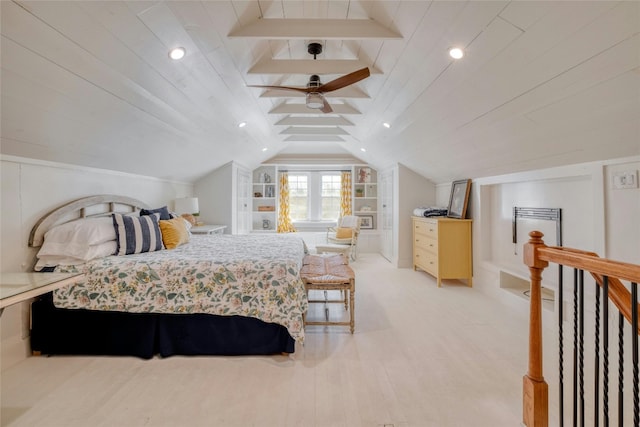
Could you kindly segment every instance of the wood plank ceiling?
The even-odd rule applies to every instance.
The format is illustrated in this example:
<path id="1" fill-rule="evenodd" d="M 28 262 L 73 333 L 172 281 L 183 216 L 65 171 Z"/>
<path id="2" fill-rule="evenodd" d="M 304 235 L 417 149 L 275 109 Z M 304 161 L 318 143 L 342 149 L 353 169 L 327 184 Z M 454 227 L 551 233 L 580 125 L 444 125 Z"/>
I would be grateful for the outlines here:
<path id="1" fill-rule="evenodd" d="M 0 8 L 2 22 L 1 153 L 189 181 L 233 160 L 251 168 L 275 156 L 286 158 L 358 158 L 380 168 L 399 162 L 438 183 L 466 177 L 479 177 L 640 154 L 640 2 L 592 1 L 581 2 L 501 1 L 358 1 L 352 0 L 292 1 L 1 1 Z M 313 73 L 326 82 L 363 67 L 369 67 L 372 76 L 354 85 L 326 94 L 334 112 L 328 115 L 306 107 L 301 93 L 253 88 L 248 85 L 305 86 Z M 168 59 L 168 49 L 182 45 L 188 54 L 180 62 Z M 466 57 L 456 62 L 446 54 L 450 46 L 465 47 Z M 315 60 L 306 50 L 309 41 L 321 42 L 324 51 Z"/>

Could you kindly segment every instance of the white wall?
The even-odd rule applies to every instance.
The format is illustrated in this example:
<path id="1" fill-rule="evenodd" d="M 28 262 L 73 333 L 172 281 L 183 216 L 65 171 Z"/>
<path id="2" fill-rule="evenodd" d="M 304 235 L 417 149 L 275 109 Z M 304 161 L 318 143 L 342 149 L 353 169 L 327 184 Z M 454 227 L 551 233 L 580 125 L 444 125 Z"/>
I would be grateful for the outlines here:
<path id="1" fill-rule="evenodd" d="M 634 171 L 637 178 L 640 167 L 640 161 L 629 160 L 605 166 L 605 207 L 606 229 L 605 252 L 609 258 L 628 263 L 640 264 L 640 189 L 613 189 L 613 174 L 620 172 Z"/>
<path id="2" fill-rule="evenodd" d="M 398 239 L 397 237 L 396 266 L 402 268 L 413 268 L 413 226 L 411 218 L 416 207 L 421 207 L 432 206 L 435 198 L 435 187 L 432 182 L 403 165 L 399 164 L 397 170 L 396 194 L 398 222 L 397 227 Z"/>
<path id="3" fill-rule="evenodd" d="M 10 156 L 1 156 L 0 161 L 1 192 L 0 197 L 0 271 L 7 272 L 30 271 L 35 263 L 36 249 L 29 248 L 27 243 L 30 230 L 38 219 L 53 209 L 65 203 L 81 197 L 100 194 L 115 194 L 139 199 L 154 207 L 168 205 L 172 209 L 172 200 L 178 197 L 191 196 L 194 190 L 191 183 L 174 182 L 137 175 L 50 162 L 46 162 Z M 1 342 L 2 370 L 8 367 L 27 356 L 28 351 L 28 322 L 29 316 L 28 303 L 23 303 L 6 308 L 2 315 L 1 332 Z"/>
<path id="4" fill-rule="evenodd" d="M 233 163 L 230 162 L 211 172 L 196 182 L 194 190 L 199 200 L 200 214 L 199 220 L 207 224 L 223 224 L 227 226 L 224 233 L 232 234 L 233 214 L 232 204 L 235 203 L 233 196 L 234 183 L 233 176 Z"/>

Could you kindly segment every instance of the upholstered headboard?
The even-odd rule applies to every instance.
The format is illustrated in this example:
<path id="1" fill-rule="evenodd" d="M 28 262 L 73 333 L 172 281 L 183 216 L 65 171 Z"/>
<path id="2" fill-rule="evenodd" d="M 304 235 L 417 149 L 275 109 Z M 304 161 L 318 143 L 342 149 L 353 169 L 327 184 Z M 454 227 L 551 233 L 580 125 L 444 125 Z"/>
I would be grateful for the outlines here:
<path id="1" fill-rule="evenodd" d="M 28 242 L 30 247 L 40 247 L 44 240 L 44 235 L 52 226 L 83 218 L 105 216 L 115 212 L 124 213 L 134 212 L 141 209 L 149 209 L 149 206 L 145 203 L 133 198 L 123 196 L 111 195 L 96 195 L 82 198 L 72 201 L 57 208 L 47 214 L 37 221 L 31 231 Z"/>

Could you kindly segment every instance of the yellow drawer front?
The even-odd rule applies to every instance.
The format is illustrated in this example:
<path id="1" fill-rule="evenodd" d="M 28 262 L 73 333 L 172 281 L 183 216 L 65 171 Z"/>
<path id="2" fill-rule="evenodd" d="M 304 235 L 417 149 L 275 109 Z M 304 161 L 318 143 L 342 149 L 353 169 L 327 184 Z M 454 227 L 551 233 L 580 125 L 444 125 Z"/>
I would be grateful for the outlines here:
<path id="1" fill-rule="evenodd" d="M 438 251 L 438 242 L 437 240 L 423 235 L 424 236 L 419 236 L 419 242 L 417 238 L 416 241 L 416 246 L 420 248 L 428 251 L 435 255 L 437 255 Z"/>
<path id="2" fill-rule="evenodd" d="M 437 240 L 438 234 L 438 226 L 436 222 L 429 222 L 423 221 L 417 222 L 417 220 L 414 224 L 414 232 L 417 234 L 422 234 Z"/>
<path id="3" fill-rule="evenodd" d="M 430 273 L 436 277 L 438 273 L 438 259 L 436 254 L 424 249 L 420 248 L 416 248 L 416 251 L 414 263 L 419 267 L 425 271 Z"/>

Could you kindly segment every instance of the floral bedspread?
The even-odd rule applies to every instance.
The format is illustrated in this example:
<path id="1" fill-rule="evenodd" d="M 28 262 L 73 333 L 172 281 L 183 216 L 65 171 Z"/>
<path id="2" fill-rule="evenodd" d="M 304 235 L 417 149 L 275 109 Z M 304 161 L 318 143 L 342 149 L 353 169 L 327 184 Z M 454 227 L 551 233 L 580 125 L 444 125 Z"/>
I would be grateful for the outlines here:
<path id="1" fill-rule="evenodd" d="M 257 235 L 192 235 L 189 243 L 175 249 L 124 256 L 112 256 L 94 260 L 79 266 L 57 267 L 56 271 L 80 271 L 86 275 L 85 281 L 54 291 L 54 305 L 60 308 L 145 313 L 204 313 L 220 315 L 237 315 L 257 318 L 266 322 L 284 325 L 295 340 L 304 341 L 304 329 L 302 316 L 307 310 L 307 295 L 299 274 L 305 250 L 304 243 L 299 236 L 288 234 L 261 234 Z"/>

